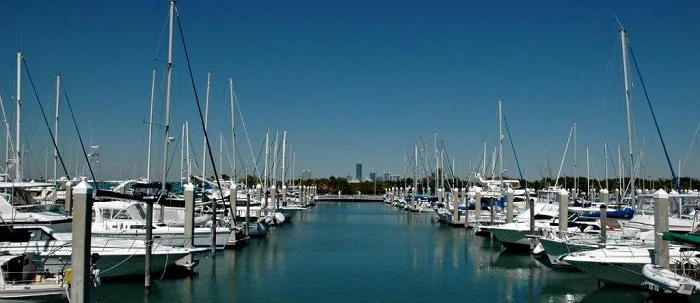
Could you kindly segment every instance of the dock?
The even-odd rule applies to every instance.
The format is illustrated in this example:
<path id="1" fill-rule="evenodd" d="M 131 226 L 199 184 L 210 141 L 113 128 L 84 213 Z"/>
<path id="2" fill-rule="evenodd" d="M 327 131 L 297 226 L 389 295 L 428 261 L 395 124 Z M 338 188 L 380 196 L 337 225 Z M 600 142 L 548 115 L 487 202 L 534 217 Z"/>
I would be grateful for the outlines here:
<path id="1" fill-rule="evenodd" d="M 316 201 L 323 202 L 384 202 L 384 195 L 320 195 L 316 197 Z"/>

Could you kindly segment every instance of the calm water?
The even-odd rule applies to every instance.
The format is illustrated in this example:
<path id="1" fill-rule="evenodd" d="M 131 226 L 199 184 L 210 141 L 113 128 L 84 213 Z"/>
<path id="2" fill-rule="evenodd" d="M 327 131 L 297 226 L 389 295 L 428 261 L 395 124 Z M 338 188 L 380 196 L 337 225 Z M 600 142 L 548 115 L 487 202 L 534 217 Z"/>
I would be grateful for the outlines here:
<path id="1" fill-rule="evenodd" d="M 610 288 L 598 288 L 597 281 L 579 272 L 552 270 L 530 256 L 502 252 L 497 241 L 476 236 L 464 229 L 441 226 L 429 215 L 402 212 L 383 203 L 320 203 L 314 208 L 297 214 L 290 224 L 273 229 L 269 238 L 252 240 L 249 246 L 239 250 L 220 252 L 214 258 L 202 256 L 196 277 L 182 279 L 154 280 L 150 297 L 144 296 L 141 278 L 131 282 L 109 282 L 94 290 L 92 297 L 95 302 L 318 302 L 486 302 L 643 302 L 646 298 L 640 291 Z"/>

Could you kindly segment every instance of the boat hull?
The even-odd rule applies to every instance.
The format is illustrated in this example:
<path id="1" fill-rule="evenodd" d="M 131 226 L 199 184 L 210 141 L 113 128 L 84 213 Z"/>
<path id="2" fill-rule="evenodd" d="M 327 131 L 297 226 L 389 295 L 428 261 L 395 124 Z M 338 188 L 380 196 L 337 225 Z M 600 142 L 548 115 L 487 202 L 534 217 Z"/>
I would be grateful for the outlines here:
<path id="1" fill-rule="evenodd" d="M 37 285 L 25 284 L 20 284 L 16 285 L 6 285 L 0 292 L 0 303 L 31 302 L 62 302 L 66 300 L 67 296 L 67 288 L 64 286 L 56 284 L 41 284 Z"/>

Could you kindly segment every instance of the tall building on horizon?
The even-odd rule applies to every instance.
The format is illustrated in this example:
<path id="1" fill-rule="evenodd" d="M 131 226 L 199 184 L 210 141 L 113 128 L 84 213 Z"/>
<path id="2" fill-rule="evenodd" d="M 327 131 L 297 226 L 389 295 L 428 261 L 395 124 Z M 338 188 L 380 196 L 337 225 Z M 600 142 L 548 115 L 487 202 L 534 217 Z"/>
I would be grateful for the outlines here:
<path id="1" fill-rule="evenodd" d="M 384 171 L 383 174 L 383 181 L 391 181 L 391 176 L 390 172 L 386 171 Z"/>
<path id="2" fill-rule="evenodd" d="M 309 170 L 303 170 L 302 172 L 301 179 L 303 180 L 307 180 L 311 179 L 311 171 Z"/>
<path id="3" fill-rule="evenodd" d="M 356 166 L 356 180 L 362 181 L 362 165 L 361 163 L 357 163 Z"/>
<path id="4" fill-rule="evenodd" d="M 373 172 L 370 172 L 369 177 L 371 181 L 376 181 L 377 177 L 377 173 L 375 171 L 371 171 Z"/>

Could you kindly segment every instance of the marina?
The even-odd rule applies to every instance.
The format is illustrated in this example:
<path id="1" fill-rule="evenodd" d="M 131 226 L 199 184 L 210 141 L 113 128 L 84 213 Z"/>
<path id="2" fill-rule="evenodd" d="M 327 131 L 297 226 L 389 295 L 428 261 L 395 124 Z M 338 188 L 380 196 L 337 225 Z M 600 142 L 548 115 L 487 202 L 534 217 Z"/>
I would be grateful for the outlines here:
<path id="1" fill-rule="evenodd" d="M 144 297 L 142 281 L 125 281 L 106 283 L 92 290 L 95 302 L 195 302 L 211 300 L 234 302 L 249 302 L 262 299 L 279 302 L 445 302 L 460 298 L 474 302 L 608 302 L 616 300 L 627 302 L 644 302 L 649 296 L 642 290 L 608 287 L 599 288 L 597 281 L 581 272 L 552 269 L 529 254 L 504 252 L 496 239 L 477 236 L 471 231 L 443 226 L 431 216 L 401 211 L 381 203 L 320 202 L 316 207 L 298 214 L 290 224 L 273 228 L 267 238 L 253 240 L 242 250 L 227 250 L 212 257 L 203 258 L 195 276 L 181 279 L 154 280 L 150 297 Z"/>
<path id="2" fill-rule="evenodd" d="M 0 302 L 261 302 L 700 302 L 700 186 L 698 158 L 692 148 L 700 129 L 693 101 L 698 92 L 677 77 L 699 63 L 690 37 L 699 7 L 694 3 L 662 8 L 647 4 L 638 11 L 625 7 L 626 19 L 614 14 L 605 23 L 600 15 L 621 4 L 568 5 L 512 2 L 508 5 L 449 3 L 352 3 L 213 3 L 201 6 L 175 0 L 123 4 L 118 7 L 97 3 L 69 8 L 21 2 L 7 5 L 19 9 L 0 20 L 20 35 L 17 51 L 0 56 L 0 102 L 5 158 L 0 168 Z"/>

